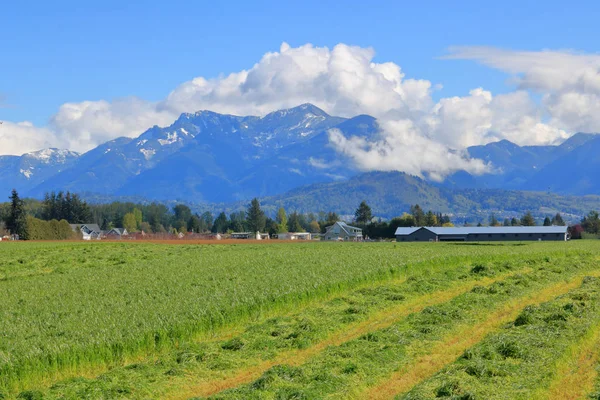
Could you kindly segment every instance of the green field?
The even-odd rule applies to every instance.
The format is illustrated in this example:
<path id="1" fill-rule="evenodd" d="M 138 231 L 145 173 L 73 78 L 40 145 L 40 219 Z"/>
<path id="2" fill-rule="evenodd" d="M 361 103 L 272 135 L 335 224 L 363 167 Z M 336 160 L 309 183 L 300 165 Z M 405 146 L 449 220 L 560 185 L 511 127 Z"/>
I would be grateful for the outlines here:
<path id="1" fill-rule="evenodd" d="M 182 399 L 212 397 L 222 399 L 291 399 L 350 398 L 463 399 L 600 398 L 600 240 L 544 243 L 321 243 L 206 245 L 180 245 L 125 243 L 0 243 L 0 398 L 43 399 Z"/>

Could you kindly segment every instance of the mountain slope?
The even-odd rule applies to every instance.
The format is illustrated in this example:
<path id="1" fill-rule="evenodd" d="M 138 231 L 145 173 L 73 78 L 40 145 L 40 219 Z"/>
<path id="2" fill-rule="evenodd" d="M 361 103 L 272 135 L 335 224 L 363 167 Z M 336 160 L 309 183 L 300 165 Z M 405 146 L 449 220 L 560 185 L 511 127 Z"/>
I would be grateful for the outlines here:
<path id="1" fill-rule="evenodd" d="M 600 134 L 591 140 L 585 142 L 585 145 L 580 145 L 552 162 L 546 166 L 529 180 L 525 186 L 535 190 L 545 190 L 558 193 L 566 193 L 578 195 L 591 194 L 600 194 Z"/>
<path id="2" fill-rule="evenodd" d="M 393 217 L 409 210 L 411 204 L 419 204 L 422 208 L 452 214 L 456 216 L 468 216 L 485 222 L 492 211 L 499 217 L 511 215 L 518 216 L 529 210 L 537 217 L 541 217 L 559 212 L 579 218 L 590 210 L 600 208 L 600 196 L 563 196 L 540 192 L 514 191 L 495 189 L 451 189 L 435 186 L 419 178 L 398 172 L 371 172 L 358 175 L 346 181 L 310 185 L 296 189 L 284 194 L 265 198 L 260 203 L 273 214 L 278 207 L 282 206 L 291 211 L 296 210 L 300 212 L 334 211 L 344 215 L 352 215 L 360 202 L 366 199 L 376 216 Z"/>
<path id="3" fill-rule="evenodd" d="M 22 191 L 26 191 L 38 185 L 51 177 L 75 164 L 80 155 L 74 152 L 52 148 L 25 154 L 21 156 L 0 156 L 0 193 L 9 193 L 14 187 Z"/>

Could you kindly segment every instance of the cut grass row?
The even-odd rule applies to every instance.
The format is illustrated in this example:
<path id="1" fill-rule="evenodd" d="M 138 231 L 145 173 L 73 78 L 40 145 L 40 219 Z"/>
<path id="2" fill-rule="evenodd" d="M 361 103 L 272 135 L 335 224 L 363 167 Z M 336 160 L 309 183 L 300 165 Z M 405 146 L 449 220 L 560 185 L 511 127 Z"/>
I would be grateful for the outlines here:
<path id="1" fill-rule="evenodd" d="M 459 359 L 433 377 L 419 384 L 401 398 L 415 400 L 436 399 L 558 399 L 581 398 L 592 387 L 586 383 L 582 386 L 556 387 L 566 377 L 564 384 L 577 385 L 577 380 L 569 382 L 569 378 L 564 375 L 564 362 L 572 352 L 574 344 L 583 344 L 592 337 L 592 343 L 600 320 L 600 279 L 596 277 L 586 277 L 581 287 L 544 304 L 528 307 L 509 324 L 499 331 L 487 337 L 480 343 L 465 351 Z"/>
<path id="2" fill-rule="evenodd" d="M 502 322 L 508 320 L 521 310 L 524 305 L 545 301 L 578 285 L 583 278 L 575 279 L 574 276 L 590 270 L 592 265 L 582 266 L 572 265 L 567 262 L 561 265 L 554 262 L 534 267 L 534 272 L 510 277 L 487 287 L 481 286 L 439 305 L 426 307 L 421 312 L 412 314 L 389 327 L 371 331 L 339 345 L 330 346 L 304 363 L 291 362 L 274 366 L 253 382 L 212 396 L 219 399 L 286 398 L 388 398 L 410 386 L 453 360 L 444 355 L 444 349 L 449 345 L 458 354 L 471 344 L 469 336 L 470 329 L 477 329 L 476 339 L 499 328 Z M 398 388 L 393 385 L 395 378 L 406 379 Z M 409 371 L 407 375 L 393 376 L 394 371 Z M 391 386 L 391 391 L 380 391 Z M 429 358 L 433 353 L 437 358 Z"/>
<path id="3" fill-rule="evenodd" d="M 249 325 L 239 336 L 205 342 L 190 343 L 160 357 L 159 366 L 154 359 L 115 369 L 97 379 L 74 379 L 54 386 L 47 396 L 66 398 L 90 397 L 90 392 L 110 397 L 120 392 L 126 392 L 131 397 L 142 398 L 151 394 L 165 398 L 185 398 L 198 394 L 207 395 L 254 379 L 271 366 L 289 361 L 298 363 L 323 350 L 326 346 L 342 343 L 371 330 L 387 326 L 410 313 L 441 302 L 469 290 L 476 285 L 485 285 L 505 278 L 518 272 L 530 272 L 532 261 L 523 265 L 507 263 L 485 266 L 460 265 L 429 273 L 419 272 L 407 279 L 399 279 L 371 284 L 325 302 L 307 307 L 301 311 Z M 162 387 L 167 382 L 177 390 L 169 390 Z M 150 376 L 155 385 L 147 385 Z"/>
<path id="4" fill-rule="evenodd" d="M 238 328 L 251 321 L 287 312 L 306 304 L 346 292 L 367 282 L 385 281 L 421 274 L 431 274 L 469 264 L 475 259 L 482 263 L 536 260 L 548 257 L 566 258 L 576 254 L 591 255 L 595 250 L 591 245 L 542 243 L 484 246 L 464 246 L 448 244 L 397 245 L 393 244 L 287 244 L 267 246 L 181 246 L 101 243 L 33 244 L 16 243 L 0 246 L 0 359 L 0 388 L 12 392 L 90 370 L 99 370 L 121 364 L 128 359 L 178 348 L 181 344 L 228 329 Z"/>

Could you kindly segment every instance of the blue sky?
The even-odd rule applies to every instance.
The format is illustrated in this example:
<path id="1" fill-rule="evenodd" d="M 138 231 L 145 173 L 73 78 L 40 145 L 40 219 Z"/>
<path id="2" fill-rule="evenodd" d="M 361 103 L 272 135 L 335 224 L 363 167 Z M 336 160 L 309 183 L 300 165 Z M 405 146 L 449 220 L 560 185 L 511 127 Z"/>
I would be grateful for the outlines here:
<path id="1" fill-rule="evenodd" d="M 521 50 L 570 49 L 594 53 L 598 50 L 597 39 L 600 8 L 596 2 L 551 2 L 523 1 L 486 2 L 476 1 L 450 2 L 427 1 L 411 2 L 335 2 L 306 0 L 301 2 L 231 1 L 227 2 L 169 1 L 120 2 L 42 1 L 5 2 L 2 7 L 0 29 L 2 60 L 0 71 L 0 91 L 9 107 L 0 108 L 0 119 L 12 121 L 31 121 L 37 125 L 44 125 L 62 103 L 115 98 L 134 95 L 152 101 L 162 99 L 179 84 L 197 76 L 212 77 L 249 68 L 267 51 L 277 51 L 284 40 L 293 47 L 308 43 L 330 47 L 342 43 L 375 48 L 375 62 L 391 61 L 401 66 L 407 77 L 426 79 L 445 87 L 433 97 L 464 95 L 472 88 L 481 86 L 497 94 L 512 90 L 505 73 L 482 66 L 472 61 L 439 59 L 450 45 L 482 45 Z"/>

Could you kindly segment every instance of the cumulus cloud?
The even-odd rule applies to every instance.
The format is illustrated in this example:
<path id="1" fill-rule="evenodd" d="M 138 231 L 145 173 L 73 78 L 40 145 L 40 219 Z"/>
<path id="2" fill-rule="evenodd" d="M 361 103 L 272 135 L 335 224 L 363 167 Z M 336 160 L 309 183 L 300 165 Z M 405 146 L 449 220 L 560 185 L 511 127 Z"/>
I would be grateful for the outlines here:
<path id="1" fill-rule="evenodd" d="M 513 75 L 512 81 L 517 84 L 520 89 L 533 91 L 542 95 L 541 112 L 548 117 L 547 125 L 557 129 L 561 129 L 570 132 L 584 131 L 589 132 L 600 132 L 600 54 L 583 54 L 570 51 L 515 51 L 499 49 L 491 47 L 456 47 L 449 50 L 450 54 L 445 58 L 474 60 L 490 67 L 504 71 Z"/>
<path id="2" fill-rule="evenodd" d="M 453 151 L 443 144 L 430 139 L 423 134 L 410 119 L 387 121 L 380 123 L 381 131 L 377 140 L 369 141 L 361 137 L 347 137 L 337 129 L 333 129 L 328 132 L 331 144 L 340 152 L 353 160 L 358 168 L 365 171 L 375 170 L 390 171 L 402 171 L 414 175 L 438 181 L 443 180 L 446 175 L 459 170 L 464 170 L 475 175 L 493 172 L 493 167 L 477 159 L 472 159 L 463 151 Z"/>
<path id="3" fill-rule="evenodd" d="M 284 43 L 278 51 L 265 54 L 257 63 L 248 69 L 213 78 L 198 77 L 179 85 L 163 101 L 151 102 L 134 97 L 109 102 L 102 100 L 63 104 L 46 127 L 38 128 L 21 124 L 4 125 L 0 153 L 7 154 L 35 150 L 49 143 L 83 152 L 105 141 L 121 136 L 135 137 L 153 125 L 168 125 L 182 113 L 204 109 L 238 115 L 264 115 L 274 110 L 311 102 L 331 114 L 348 117 L 360 114 L 370 114 L 377 118 L 382 129 L 380 136 L 369 141 L 351 136 L 352 132 L 330 131 L 330 142 L 336 149 L 354 160 L 361 169 L 398 170 L 438 179 L 461 168 L 476 174 L 492 171 L 493 167 L 466 157 L 464 149 L 469 146 L 505 139 L 521 144 L 556 144 L 578 130 L 600 131 L 600 56 L 555 51 L 521 52 L 484 47 L 454 47 L 446 58 L 469 59 L 511 74 L 517 89 L 511 93 L 495 95 L 484 88 L 475 88 L 465 96 L 445 97 L 434 103 L 431 92 L 441 87 L 427 80 L 407 78 L 399 65 L 391 62 L 374 63 L 374 49 L 340 44 L 331 49 L 308 44 L 293 48 Z M 531 99 L 530 92 L 540 93 L 541 103 Z"/>
<path id="4" fill-rule="evenodd" d="M 10 155 L 21 154 L 25 151 L 41 149 L 57 145 L 58 141 L 54 134 L 54 132 L 46 128 L 36 127 L 32 123 L 28 122 L 12 123 L 8 121 L 4 121 L 0 126 L 0 155 Z"/>

